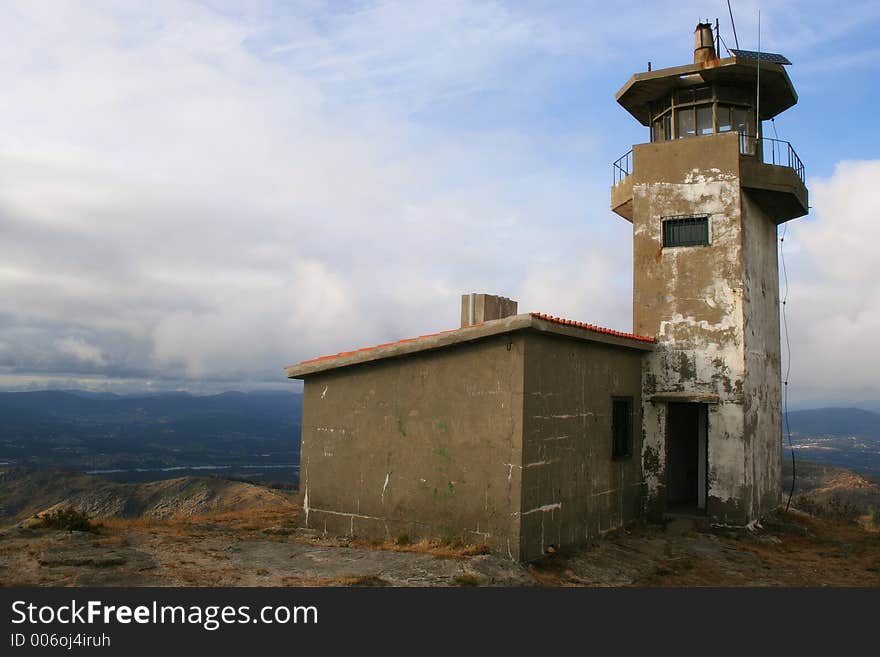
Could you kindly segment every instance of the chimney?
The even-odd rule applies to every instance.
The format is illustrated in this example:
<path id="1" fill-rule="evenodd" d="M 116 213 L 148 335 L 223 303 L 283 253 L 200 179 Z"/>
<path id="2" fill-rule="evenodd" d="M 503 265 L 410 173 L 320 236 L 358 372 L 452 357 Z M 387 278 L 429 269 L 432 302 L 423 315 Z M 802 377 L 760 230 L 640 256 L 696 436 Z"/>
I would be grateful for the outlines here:
<path id="1" fill-rule="evenodd" d="M 517 302 L 504 297 L 486 294 L 469 293 L 461 296 L 461 326 L 464 327 L 492 320 L 500 319 L 517 314 Z"/>
<path id="2" fill-rule="evenodd" d="M 694 48 L 694 64 L 705 64 L 717 60 L 717 55 L 715 49 L 711 23 L 697 23 L 694 35 L 695 39 Z"/>

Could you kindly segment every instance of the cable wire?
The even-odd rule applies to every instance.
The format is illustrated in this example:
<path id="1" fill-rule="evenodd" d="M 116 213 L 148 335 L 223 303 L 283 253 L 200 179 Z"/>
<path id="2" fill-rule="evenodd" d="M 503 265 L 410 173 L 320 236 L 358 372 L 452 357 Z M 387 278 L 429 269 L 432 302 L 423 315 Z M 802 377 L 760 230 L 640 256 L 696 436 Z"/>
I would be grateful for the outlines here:
<path id="1" fill-rule="evenodd" d="M 780 240 L 779 250 L 784 282 L 784 291 L 781 303 L 783 329 L 786 347 L 786 367 L 783 382 L 783 393 L 782 406 L 784 428 L 788 441 L 791 456 L 792 470 L 792 480 L 785 508 L 786 513 L 789 509 L 795 488 L 797 475 L 795 454 L 788 417 L 788 389 L 791 367 L 791 360 L 790 341 L 787 320 L 787 303 L 789 291 L 789 285 L 783 247 L 787 229 L 787 223 L 783 225 L 783 230 Z"/>

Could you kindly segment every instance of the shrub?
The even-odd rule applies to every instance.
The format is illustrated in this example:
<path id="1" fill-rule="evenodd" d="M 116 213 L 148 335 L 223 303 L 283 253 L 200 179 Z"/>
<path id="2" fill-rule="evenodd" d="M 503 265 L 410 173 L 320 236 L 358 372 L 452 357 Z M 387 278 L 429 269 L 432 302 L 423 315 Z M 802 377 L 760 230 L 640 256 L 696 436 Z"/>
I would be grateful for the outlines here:
<path id="1" fill-rule="evenodd" d="M 88 515 L 71 507 L 57 509 L 51 512 L 39 516 L 41 521 L 41 526 L 47 528 L 60 530 L 90 532 L 97 533 L 97 526 L 91 522 Z"/>
<path id="2" fill-rule="evenodd" d="M 823 501 L 804 495 L 798 496 L 794 501 L 796 508 L 812 515 L 836 521 L 854 522 L 862 513 L 860 506 L 840 495 L 835 493 Z"/>

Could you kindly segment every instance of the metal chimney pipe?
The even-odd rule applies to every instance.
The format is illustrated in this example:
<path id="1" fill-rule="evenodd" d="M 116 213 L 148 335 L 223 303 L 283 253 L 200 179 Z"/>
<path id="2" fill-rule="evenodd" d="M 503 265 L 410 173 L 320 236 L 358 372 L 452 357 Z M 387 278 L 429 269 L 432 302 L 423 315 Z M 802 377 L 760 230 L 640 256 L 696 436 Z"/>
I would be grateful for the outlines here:
<path id="1" fill-rule="evenodd" d="M 717 58 L 711 24 L 702 22 L 697 24 L 694 35 L 694 64 L 704 64 L 716 60 Z"/>

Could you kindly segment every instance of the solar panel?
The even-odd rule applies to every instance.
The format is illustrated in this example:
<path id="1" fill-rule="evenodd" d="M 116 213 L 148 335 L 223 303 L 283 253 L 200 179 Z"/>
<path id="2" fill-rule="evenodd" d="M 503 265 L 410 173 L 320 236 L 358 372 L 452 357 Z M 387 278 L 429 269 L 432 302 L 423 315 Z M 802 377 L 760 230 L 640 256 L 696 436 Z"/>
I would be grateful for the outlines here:
<path id="1" fill-rule="evenodd" d="M 730 52 L 738 58 L 752 60 L 756 60 L 760 59 L 760 61 L 784 65 L 791 65 L 791 62 L 783 55 L 774 53 L 735 49 L 731 49 Z"/>

